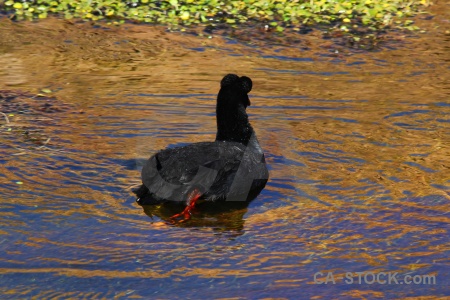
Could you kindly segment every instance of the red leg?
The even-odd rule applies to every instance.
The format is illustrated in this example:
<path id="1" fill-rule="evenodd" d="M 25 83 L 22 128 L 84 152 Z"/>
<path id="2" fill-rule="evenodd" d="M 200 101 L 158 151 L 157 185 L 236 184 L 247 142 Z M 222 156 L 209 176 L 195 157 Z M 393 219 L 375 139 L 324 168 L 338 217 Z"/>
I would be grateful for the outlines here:
<path id="1" fill-rule="evenodd" d="M 191 211 L 194 207 L 196 202 L 201 196 L 202 195 L 198 189 L 194 189 L 188 196 L 188 200 L 187 202 L 188 204 L 184 210 L 180 213 L 173 215 L 175 216 L 170 217 L 170 219 L 175 219 L 180 217 L 183 216 L 184 218 L 181 222 L 189 220 L 191 216 Z"/>

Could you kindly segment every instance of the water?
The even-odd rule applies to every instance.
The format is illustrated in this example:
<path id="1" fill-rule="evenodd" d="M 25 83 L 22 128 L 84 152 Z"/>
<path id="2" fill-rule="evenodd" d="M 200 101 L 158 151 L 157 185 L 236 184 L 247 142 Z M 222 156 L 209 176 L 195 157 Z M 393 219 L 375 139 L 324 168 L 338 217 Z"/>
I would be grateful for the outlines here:
<path id="1" fill-rule="evenodd" d="M 0 140 L 1 166 L 0 289 L 3 299 L 132 298 L 170 299 L 353 298 L 397 298 L 427 296 L 449 296 L 449 275 L 450 123 L 448 50 L 450 41 L 447 34 L 425 35 L 398 49 L 367 53 L 336 52 L 313 45 L 304 52 L 286 46 L 250 47 L 240 44 L 146 30 L 145 26 L 128 26 L 114 29 L 92 29 L 87 25 L 48 20 L 37 23 L 9 23 L 2 19 L 0 54 L 2 65 L 0 89 L 30 91 L 20 99 L 39 107 L 45 100 L 65 109 L 60 112 L 33 114 L 8 112 L 10 124 L 2 119 Z M 271 178 L 265 190 L 247 208 L 197 211 L 188 223 L 170 225 L 164 221 L 174 208 L 142 208 L 134 203 L 130 188 L 139 183 L 139 169 L 149 156 L 162 148 L 215 139 L 214 104 L 221 77 L 229 72 L 250 76 L 254 82 L 249 111 L 252 124 L 265 151 Z M 398 282 L 371 283 L 371 273 L 395 274 Z M 28 98 L 45 87 L 51 89 L 57 100 L 44 97 Z M 330 271 L 336 281 L 318 285 L 313 279 L 324 282 Z M 368 279 L 359 284 L 357 272 L 365 272 Z M 421 284 L 405 284 L 408 274 Z M 435 278 L 435 284 L 426 284 L 423 275 Z"/>

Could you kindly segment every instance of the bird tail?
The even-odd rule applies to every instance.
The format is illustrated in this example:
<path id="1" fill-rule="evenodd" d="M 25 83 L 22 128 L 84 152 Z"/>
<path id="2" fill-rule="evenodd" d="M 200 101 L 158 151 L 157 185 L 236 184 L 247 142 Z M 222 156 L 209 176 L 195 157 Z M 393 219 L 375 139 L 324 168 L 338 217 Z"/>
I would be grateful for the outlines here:
<path id="1" fill-rule="evenodd" d="M 140 199 L 142 199 L 149 194 L 149 191 L 147 187 L 143 184 L 137 188 L 133 189 L 132 190 L 133 193 L 136 194 L 137 198 L 136 200 L 139 204 Z"/>

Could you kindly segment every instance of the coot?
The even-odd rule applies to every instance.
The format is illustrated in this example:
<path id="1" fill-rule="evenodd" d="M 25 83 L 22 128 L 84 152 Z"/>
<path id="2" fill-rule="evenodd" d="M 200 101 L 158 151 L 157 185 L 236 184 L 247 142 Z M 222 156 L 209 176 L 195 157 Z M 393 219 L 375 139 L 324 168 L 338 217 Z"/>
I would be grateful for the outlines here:
<path id="1" fill-rule="evenodd" d="M 221 87 L 217 99 L 216 109 L 217 125 L 217 133 L 215 142 L 202 142 L 180 147 L 162 150 L 151 157 L 145 164 L 142 171 L 142 185 L 134 191 L 138 197 L 136 201 L 142 205 L 148 205 L 166 202 L 181 202 L 187 206 L 182 212 L 171 217 L 173 220 L 181 217 L 188 220 L 198 199 L 209 201 L 250 201 L 256 197 L 266 185 L 269 175 L 265 161 L 264 154 L 253 129 L 249 122 L 246 108 L 251 104 L 248 95 L 252 88 L 252 82 L 250 78 L 245 76 L 240 77 L 234 74 L 228 74 L 221 81 Z"/>

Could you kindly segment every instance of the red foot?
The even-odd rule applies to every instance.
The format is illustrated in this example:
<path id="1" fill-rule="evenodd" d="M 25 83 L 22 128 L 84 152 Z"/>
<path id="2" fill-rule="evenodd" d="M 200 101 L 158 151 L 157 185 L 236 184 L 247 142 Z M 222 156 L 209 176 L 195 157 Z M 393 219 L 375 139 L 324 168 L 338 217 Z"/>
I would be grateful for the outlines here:
<path id="1" fill-rule="evenodd" d="M 188 196 L 188 200 L 187 202 L 188 204 L 184 210 L 180 213 L 174 215 L 169 219 L 176 219 L 180 217 L 181 217 L 185 218 L 179 222 L 181 222 L 188 221 L 191 217 L 191 211 L 194 207 L 196 202 L 201 196 L 202 195 L 198 189 L 194 189 Z"/>

